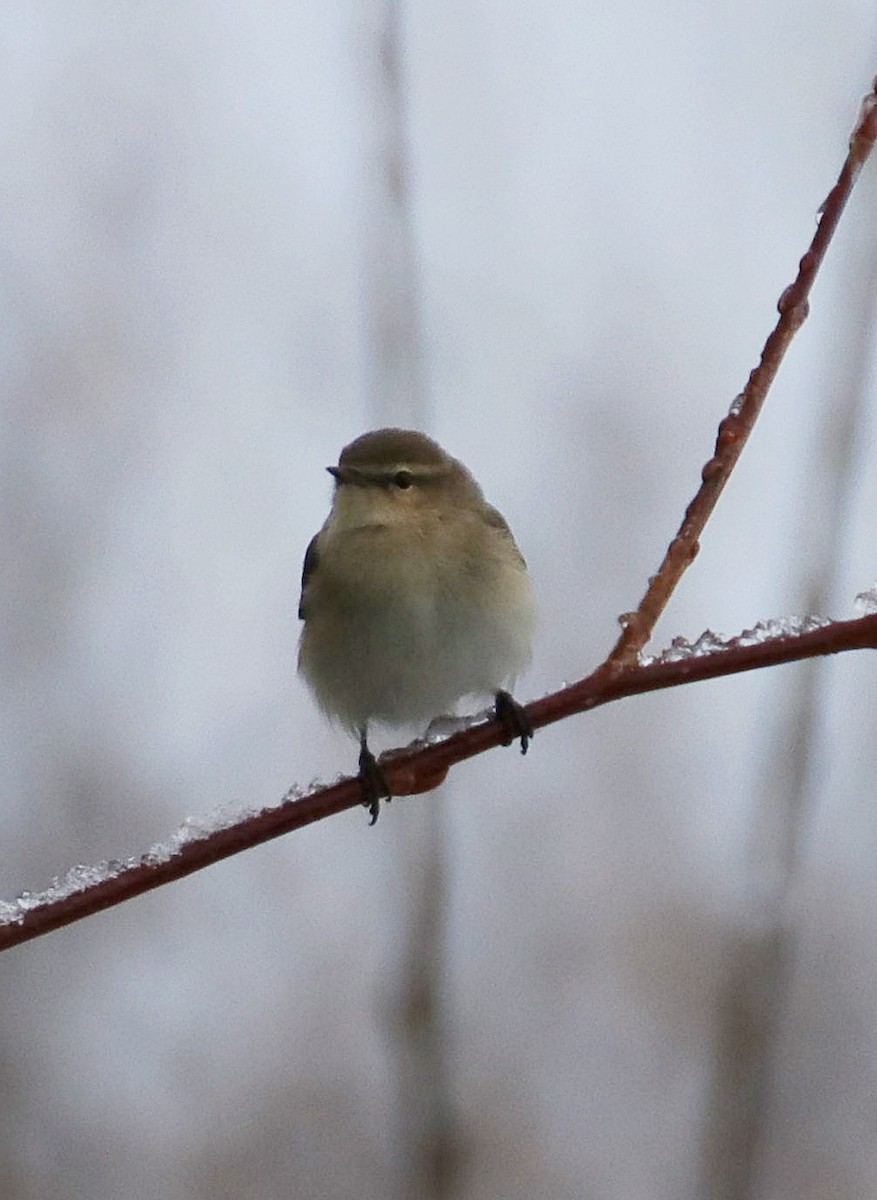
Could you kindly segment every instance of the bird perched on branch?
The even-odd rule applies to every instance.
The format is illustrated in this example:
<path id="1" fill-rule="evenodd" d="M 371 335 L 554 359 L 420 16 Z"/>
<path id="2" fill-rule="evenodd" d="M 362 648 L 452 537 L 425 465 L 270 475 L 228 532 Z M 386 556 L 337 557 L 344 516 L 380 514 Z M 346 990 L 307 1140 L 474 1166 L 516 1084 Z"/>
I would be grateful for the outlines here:
<path id="1" fill-rule="evenodd" d="M 535 607 L 525 563 L 503 516 L 484 499 L 481 489 L 466 467 L 421 432 L 390 428 L 366 433 L 343 448 L 337 465 L 327 468 L 336 482 L 331 512 L 305 554 L 299 615 L 304 622 L 297 664 L 323 710 L 359 736 L 359 769 L 374 824 L 382 797 L 390 798 L 390 788 L 366 740 L 371 722 L 399 725 L 427 721 L 449 712 L 462 697 L 491 694 L 510 742 L 518 737 L 524 754 L 533 731 L 525 711 L 505 689 L 529 663 Z"/>

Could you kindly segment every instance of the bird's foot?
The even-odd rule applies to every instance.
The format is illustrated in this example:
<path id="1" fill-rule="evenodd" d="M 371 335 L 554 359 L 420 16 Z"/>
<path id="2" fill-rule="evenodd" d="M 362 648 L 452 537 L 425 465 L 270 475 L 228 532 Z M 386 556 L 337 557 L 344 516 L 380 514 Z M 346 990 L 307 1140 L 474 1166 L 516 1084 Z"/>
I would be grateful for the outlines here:
<path id="1" fill-rule="evenodd" d="M 369 749 L 363 736 L 360 744 L 359 767 L 359 777 L 362 783 L 367 799 L 363 801 L 363 806 L 367 808 L 371 817 L 370 825 L 375 825 L 379 815 L 381 798 L 389 802 L 392 796 L 386 777 L 376 758 Z"/>
<path id="2" fill-rule="evenodd" d="M 521 753 L 526 755 L 530 740 L 534 735 L 534 728 L 524 707 L 513 698 L 510 693 L 500 689 L 496 694 L 495 700 L 496 716 L 506 733 L 504 744 L 509 745 L 516 739 L 520 739 Z"/>

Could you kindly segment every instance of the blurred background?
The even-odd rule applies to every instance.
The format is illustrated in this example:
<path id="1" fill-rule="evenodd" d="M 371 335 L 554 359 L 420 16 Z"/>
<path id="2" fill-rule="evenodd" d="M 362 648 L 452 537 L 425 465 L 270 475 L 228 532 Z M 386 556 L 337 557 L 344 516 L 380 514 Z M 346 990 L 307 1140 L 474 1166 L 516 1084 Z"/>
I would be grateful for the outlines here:
<path id="1" fill-rule="evenodd" d="M 530 699 L 592 669 L 616 639 L 618 614 L 636 605 L 696 485 L 722 415 L 752 368 L 844 155 L 858 105 L 877 67 L 877 14 L 867 0 L 587 5 L 551 0 L 118 3 L 7 4 L 0 15 L 0 602 L 0 895 L 42 888 L 72 865 L 137 854 L 215 806 L 275 803 L 288 787 L 354 769 L 356 745 L 324 722 L 295 673 L 299 565 L 331 497 L 325 467 L 362 430 L 388 424 L 422 427 L 468 464 L 512 525 L 536 581 L 541 620 L 533 667 L 517 694 Z M 427 1200 L 865 1200 L 877 1188 L 877 830 L 874 660 L 864 653 L 732 678 L 621 703 L 540 732 L 528 758 L 500 750 L 458 767 L 440 793 L 393 803 L 372 831 L 362 810 L 347 813 L 1 956 L 0 966 L 0 1189 L 4 1200 L 251 1200 L 422 1197 Z M 844 616 L 876 576 L 877 428 L 874 399 L 877 161 L 867 166 L 813 295 L 813 309 L 655 643 L 800 612 Z"/>

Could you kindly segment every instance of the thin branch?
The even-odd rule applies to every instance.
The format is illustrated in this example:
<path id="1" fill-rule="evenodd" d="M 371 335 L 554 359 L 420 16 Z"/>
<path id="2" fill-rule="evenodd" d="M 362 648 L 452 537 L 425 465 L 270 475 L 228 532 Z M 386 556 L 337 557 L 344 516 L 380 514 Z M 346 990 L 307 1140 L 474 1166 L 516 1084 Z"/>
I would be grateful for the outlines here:
<path id="1" fill-rule="evenodd" d="M 760 363 L 720 426 L 715 455 L 702 470 L 703 484 L 687 510 L 683 523 L 636 613 L 626 616 L 624 632 L 607 660 L 587 678 L 528 706 L 527 711 L 535 729 L 627 696 L 779 664 L 854 649 L 877 648 L 877 614 L 850 621 L 829 623 L 816 629 L 757 641 L 741 638 L 703 655 L 696 646 L 681 656 L 674 652 L 647 664 L 637 659 L 680 577 L 697 553 L 699 536 L 752 429 L 765 396 L 793 336 L 805 318 L 810 289 L 857 176 L 877 140 L 877 89 L 866 98 L 838 182 L 825 202 L 815 238 L 801 262 L 798 277 L 780 300 L 780 319 L 765 346 Z M 16 945 L 187 875 L 241 851 L 364 802 L 360 779 L 350 778 L 302 797 L 286 797 L 280 805 L 235 821 L 204 836 L 185 839 L 171 851 L 152 851 L 141 859 L 94 868 L 74 868 L 68 878 L 42 894 L 20 896 L 16 902 L 0 904 L 0 950 Z M 382 755 L 381 764 L 394 795 L 403 796 L 431 790 L 442 782 L 451 766 L 501 744 L 508 736 L 498 721 L 486 721 L 437 744 Z"/>
<path id="2" fill-rule="evenodd" d="M 192 873 L 232 855 L 362 803 L 365 798 L 359 778 L 349 778 L 301 798 L 290 799 L 184 845 L 166 858 L 153 853 L 69 894 L 62 888 L 57 895 L 23 897 L 22 915 L 0 926 L 0 950 L 17 945 Z M 607 662 L 581 681 L 530 704 L 526 709 L 536 729 L 625 697 L 813 657 L 864 648 L 877 649 L 877 613 L 854 620 L 830 623 L 806 633 L 772 638 L 750 645 L 733 639 L 725 649 L 678 658 L 671 654 L 648 664 L 625 667 Z M 381 755 L 381 766 L 396 797 L 429 791 L 442 781 L 451 766 L 502 744 L 508 734 L 496 720 L 471 727 L 439 744 Z"/>
<path id="3" fill-rule="evenodd" d="M 800 261 L 798 274 L 794 282 L 784 291 L 777 305 L 780 318 L 765 344 L 758 367 L 753 370 L 742 393 L 736 397 L 719 426 L 714 455 L 703 467 L 701 486 L 685 512 L 681 525 L 636 611 L 622 616 L 622 632 L 610 655 L 610 662 L 631 664 L 650 639 L 656 623 L 684 573 L 698 553 L 700 536 L 743 450 L 791 342 L 809 313 L 809 294 L 858 175 L 877 141 L 877 79 L 862 103 L 858 122 L 850 140 L 849 151 L 836 183 L 820 209 L 820 219 L 810 247 Z"/>

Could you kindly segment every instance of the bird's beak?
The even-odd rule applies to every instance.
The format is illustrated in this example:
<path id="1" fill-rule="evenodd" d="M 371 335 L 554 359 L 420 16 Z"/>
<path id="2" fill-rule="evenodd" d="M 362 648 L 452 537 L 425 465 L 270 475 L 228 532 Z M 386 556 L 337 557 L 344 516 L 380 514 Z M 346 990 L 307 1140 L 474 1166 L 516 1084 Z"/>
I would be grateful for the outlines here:
<path id="1" fill-rule="evenodd" d="M 337 466 L 328 466 L 327 470 L 339 484 L 354 482 L 357 474 L 352 468 Z"/>

